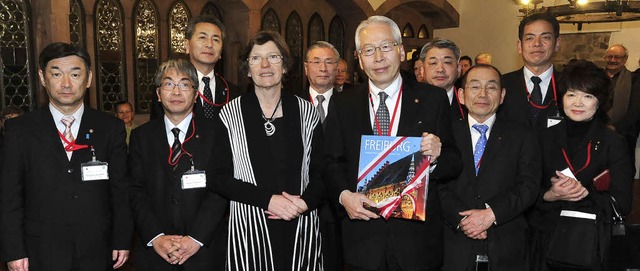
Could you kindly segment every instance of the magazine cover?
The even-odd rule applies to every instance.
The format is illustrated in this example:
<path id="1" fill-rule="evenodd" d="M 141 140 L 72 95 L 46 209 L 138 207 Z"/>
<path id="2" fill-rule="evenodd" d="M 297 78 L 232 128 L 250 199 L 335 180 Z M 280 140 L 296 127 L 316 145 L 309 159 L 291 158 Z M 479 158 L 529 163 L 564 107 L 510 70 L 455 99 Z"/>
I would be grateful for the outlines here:
<path id="1" fill-rule="evenodd" d="M 426 204 L 429 178 L 428 174 L 429 158 L 424 156 L 420 153 L 421 137 L 400 137 L 363 135 L 361 141 L 357 192 L 364 194 L 370 199 L 377 203 L 375 207 L 381 216 L 387 219 L 391 217 L 424 221 L 426 217 Z"/>

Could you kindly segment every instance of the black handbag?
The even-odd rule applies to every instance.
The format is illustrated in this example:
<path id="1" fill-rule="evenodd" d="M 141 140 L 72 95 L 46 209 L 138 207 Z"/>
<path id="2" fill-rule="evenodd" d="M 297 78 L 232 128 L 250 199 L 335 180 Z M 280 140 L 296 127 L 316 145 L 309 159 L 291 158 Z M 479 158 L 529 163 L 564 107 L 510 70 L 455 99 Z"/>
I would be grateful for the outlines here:
<path id="1" fill-rule="evenodd" d="M 598 269 L 601 265 L 603 257 L 600 244 L 603 237 L 603 225 L 599 215 L 569 210 L 563 210 L 560 216 L 555 230 L 550 241 L 546 259 L 547 264 L 551 269 L 569 270 L 573 269 L 582 270 Z"/>

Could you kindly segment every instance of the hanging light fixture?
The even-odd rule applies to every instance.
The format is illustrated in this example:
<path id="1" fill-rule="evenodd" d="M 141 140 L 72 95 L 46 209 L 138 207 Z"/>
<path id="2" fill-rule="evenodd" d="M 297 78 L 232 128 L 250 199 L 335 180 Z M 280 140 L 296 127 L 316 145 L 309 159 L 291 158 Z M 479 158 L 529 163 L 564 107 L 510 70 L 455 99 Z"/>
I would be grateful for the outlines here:
<path id="1" fill-rule="evenodd" d="M 636 0 L 611 0 L 599 1 L 577 0 L 568 0 L 566 4 L 560 5 L 542 6 L 542 0 L 528 0 L 525 5 L 525 0 L 521 0 L 520 4 L 524 6 L 520 11 L 525 17 L 532 13 L 547 12 L 555 15 L 560 23 L 568 23 L 578 25 L 578 30 L 582 30 L 583 23 L 601 23 L 631 21 L 640 20 L 640 1 Z M 529 7 L 533 4 L 533 8 Z"/>

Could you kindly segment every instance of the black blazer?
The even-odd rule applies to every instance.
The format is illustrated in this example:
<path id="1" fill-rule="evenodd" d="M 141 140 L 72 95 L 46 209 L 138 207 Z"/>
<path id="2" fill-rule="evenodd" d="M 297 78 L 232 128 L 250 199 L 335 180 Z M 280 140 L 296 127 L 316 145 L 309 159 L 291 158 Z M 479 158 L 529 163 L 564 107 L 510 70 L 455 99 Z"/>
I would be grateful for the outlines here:
<path id="1" fill-rule="evenodd" d="M 240 93 L 237 86 L 227 81 L 222 77 L 217 74 L 214 75 L 216 81 L 215 94 L 215 103 L 221 106 L 215 106 L 214 109 L 215 114 L 218 114 L 223 105 L 227 103 L 240 95 Z M 164 110 L 162 106 L 158 101 L 157 93 L 154 92 L 154 98 L 152 102 L 152 109 L 150 115 L 150 119 L 153 119 L 164 116 Z M 204 116 L 202 101 L 199 95 L 198 96 L 193 111 L 197 115 Z M 201 80 L 199 84 L 202 84 Z"/>
<path id="2" fill-rule="evenodd" d="M 457 98 L 457 93 L 458 87 L 454 88 L 454 93 L 452 101 L 450 105 L 451 119 L 454 122 L 466 118 L 467 110 L 465 106 L 465 105 L 459 103 L 458 96 Z"/>
<path id="3" fill-rule="evenodd" d="M 181 175 L 190 169 L 189 156 L 182 156 L 175 171 L 168 164 L 170 146 L 167 141 L 164 118 L 157 118 L 133 130 L 129 147 L 130 157 L 130 171 L 132 175 L 131 192 L 131 203 L 137 231 L 141 242 L 138 268 L 145 270 L 173 270 L 174 266 L 167 263 L 150 247 L 146 244 L 161 233 L 168 235 L 188 235 L 203 243 L 203 247 L 183 265 L 184 270 L 220 270 L 224 268 L 224 254 L 226 246 L 226 237 L 223 229 L 227 227 L 221 223 L 228 202 L 210 190 L 211 185 L 207 182 L 207 188 L 181 189 Z M 192 137 L 182 145 L 184 150 L 192 154 L 195 170 L 205 170 L 207 174 L 213 174 L 212 166 L 213 148 L 218 136 L 214 132 L 213 123 L 202 116 L 194 114 L 192 124 L 187 132 L 186 138 Z"/>
<path id="4" fill-rule="evenodd" d="M 444 231 L 445 256 L 444 261 L 444 270 L 474 270 L 476 254 L 488 253 L 492 270 L 528 270 L 526 248 L 526 234 L 528 226 L 523 212 L 535 203 L 539 187 L 541 172 L 541 159 L 538 140 L 534 133 L 530 133 L 530 128 L 511 122 L 505 121 L 498 117 L 492 128 L 480 165 L 478 176 L 476 176 L 470 130 L 467 119 L 453 122 L 453 129 L 457 145 L 462 155 L 463 173 L 453 181 L 440 185 L 440 196 L 443 207 L 443 217 L 447 227 Z M 491 207 L 495 215 L 497 224 L 491 226 L 488 231 L 488 239 L 481 241 L 468 238 L 457 227 L 462 218 L 458 213 L 472 209 L 485 209 L 485 203 Z"/>
<path id="5" fill-rule="evenodd" d="M 607 128 L 604 123 L 598 119 L 594 119 L 582 141 L 578 143 L 577 151 L 573 153 L 569 150 L 567 140 L 567 126 L 565 120 L 539 134 L 542 148 L 543 166 L 543 174 L 539 197 L 530 217 L 530 225 L 539 230 L 550 234 L 554 229 L 561 210 L 568 209 L 588 212 L 601 211 L 605 219 L 610 220 L 612 211 L 609 201 L 609 195 L 613 195 L 618 202 L 623 215 L 630 211 L 632 200 L 632 187 L 633 173 L 630 158 L 626 151 L 627 147 L 625 140 L 618 134 Z M 547 202 L 542 199 L 543 194 L 551 187 L 550 178 L 554 176 L 556 170 L 562 171 L 568 166 L 561 151 L 564 147 L 570 160 L 576 170 L 583 167 L 589 153 L 587 146 L 591 142 L 591 158 L 587 168 L 577 173 L 576 177 L 589 192 L 588 196 L 584 199 L 575 203 L 563 201 Z M 597 192 L 593 186 L 593 178 L 601 173 L 606 169 L 610 169 L 611 183 L 610 192 Z"/>
<path id="6" fill-rule="evenodd" d="M 108 162 L 109 180 L 82 182 L 81 177 L 81 164 L 91 161 L 91 151 L 87 148 L 75 151 L 70 161 L 67 157 L 49 108 L 44 108 L 6 122 L 6 127 L 2 155 L 4 163 L 2 168 L 0 206 L 2 261 L 8 261 L 28 257 L 30 265 L 34 270 L 70 270 L 71 251 L 60 250 L 61 247 L 74 247 L 92 256 L 94 262 L 84 267 L 93 270 L 111 270 L 111 250 L 130 250 L 132 223 L 128 199 L 128 183 L 125 178 L 126 164 L 126 133 L 121 120 L 85 106 L 76 143 L 94 146 L 97 161 Z"/>
<path id="7" fill-rule="evenodd" d="M 402 107 L 399 120 L 398 135 L 419 137 L 424 132 L 432 133 L 440 137 L 442 144 L 442 151 L 436 168 L 430 176 L 431 180 L 427 205 L 427 222 L 421 222 L 399 219 L 363 221 L 350 220 L 347 216 L 342 218 L 343 243 L 346 263 L 366 269 L 377 269 L 383 254 L 387 240 L 392 240 L 395 256 L 403 270 L 436 269 L 441 265 L 442 247 L 440 204 L 436 187 L 439 181 L 447 180 L 457 177 L 461 169 L 460 154 L 455 146 L 452 134 L 448 100 L 444 91 L 440 88 L 403 80 Z M 341 191 L 345 190 L 356 191 L 361 135 L 373 135 L 369 112 L 370 106 L 368 84 L 362 84 L 332 99 L 330 113 L 327 120 L 326 137 L 325 145 L 327 150 L 326 181 L 330 189 L 330 199 L 337 203 Z"/>
<path id="8" fill-rule="evenodd" d="M 528 99 L 528 94 L 525 81 L 523 68 L 503 75 L 503 86 L 506 90 L 506 94 L 503 103 L 498 110 L 498 115 L 505 119 L 517 122 L 530 127 L 531 106 Z M 554 69 L 553 73 L 555 80 L 557 101 L 553 101 L 554 93 L 552 83 L 550 83 L 543 103 L 545 105 L 550 105 L 545 109 L 541 110 L 538 115 L 538 119 L 534 130 L 538 131 L 547 127 L 547 117 L 559 116 L 558 104 L 566 91 L 560 82 L 562 80 L 561 75 L 558 71 Z"/>

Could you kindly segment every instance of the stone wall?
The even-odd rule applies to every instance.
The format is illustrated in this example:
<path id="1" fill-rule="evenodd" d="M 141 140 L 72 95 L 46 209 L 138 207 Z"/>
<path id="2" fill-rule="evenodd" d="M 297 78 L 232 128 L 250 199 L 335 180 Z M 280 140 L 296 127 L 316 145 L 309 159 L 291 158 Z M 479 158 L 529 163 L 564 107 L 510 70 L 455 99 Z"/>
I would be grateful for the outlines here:
<path id="1" fill-rule="evenodd" d="M 611 35 L 611 32 L 595 32 L 591 33 L 581 33 L 561 34 L 560 50 L 556 54 L 553 60 L 554 64 L 561 70 L 567 62 L 572 59 L 585 59 L 593 62 L 598 66 L 603 67 L 605 63 L 604 58 L 605 53 L 608 48 Z"/>

